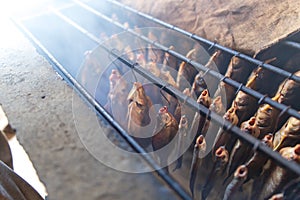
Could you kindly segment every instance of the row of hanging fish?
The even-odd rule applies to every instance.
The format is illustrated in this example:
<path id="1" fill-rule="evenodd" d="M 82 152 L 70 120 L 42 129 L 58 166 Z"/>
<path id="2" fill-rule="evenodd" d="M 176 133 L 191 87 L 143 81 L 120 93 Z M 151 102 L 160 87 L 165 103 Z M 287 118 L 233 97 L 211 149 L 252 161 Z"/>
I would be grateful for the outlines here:
<path id="1" fill-rule="evenodd" d="M 299 193 L 299 183 L 290 184 L 292 180 L 298 178 L 293 173 L 277 165 L 262 153 L 253 151 L 252 147 L 215 123 L 173 96 L 163 91 L 164 85 L 161 89 L 118 62 L 120 66 L 115 66 L 110 72 L 109 79 L 109 89 L 105 103 L 105 108 L 140 145 L 148 151 L 158 151 L 156 155 L 160 164 L 169 173 L 169 156 L 173 154 L 177 157 L 173 171 L 181 170 L 186 154 L 192 154 L 190 166 L 189 188 L 194 199 L 233 199 L 237 198 L 266 199 L 278 196 L 291 198 L 296 197 L 286 191 L 294 191 Z M 118 36 L 114 35 L 113 42 L 117 49 L 128 59 L 164 81 L 201 105 L 218 114 L 235 126 L 239 127 L 245 133 L 253 136 L 288 160 L 300 161 L 300 120 L 292 117 L 267 104 L 263 104 L 250 95 L 212 77 L 207 71 L 212 70 L 225 72 L 225 76 L 243 84 L 247 87 L 267 95 L 273 95 L 272 100 L 299 110 L 300 84 L 290 79 L 284 80 L 277 90 L 265 93 L 267 85 L 272 83 L 272 74 L 267 70 L 259 66 L 257 67 L 235 56 L 231 58 L 228 54 L 216 49 L 209 59 L 204 59 L 207 72 L 199 71 L 189 63 L 181 61 L 167 52 L 164 52 L 153 45 L 141 46 L 137 49 L 125 44 Z M 170 50 L 186 52 L 186 58 L 203 64 L 201 46 L 188 43 L 182 47 L 174 45 L 169 46 Z M 150 30 L 146 34 L 149 39 L 166 44 L 167 36 L 163 33 L 157 34 Z M 128 43 L 140 44 L 139 39 L 131 38 Z M 272 63 L 277 58 L 271 58 L 264 63 Z M 294 73 L 300 77 L 300 70 Z M 136 28 L 137 33 L 143 32 Z M 159 152 L 163 147 L 164 153 Z M 173 143 L 175 137 L 177 141 Z"/>

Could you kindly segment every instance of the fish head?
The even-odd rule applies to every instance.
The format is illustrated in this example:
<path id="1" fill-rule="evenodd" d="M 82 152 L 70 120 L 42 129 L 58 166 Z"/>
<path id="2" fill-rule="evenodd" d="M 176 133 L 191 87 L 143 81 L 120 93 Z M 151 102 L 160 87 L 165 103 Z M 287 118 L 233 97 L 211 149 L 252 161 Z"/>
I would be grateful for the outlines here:
<path id="1" fill-rule="evenodd" d="M 300 120 L 296 119 L 298 118 L 290 117 L 286 123 L 283 126 L 275 135 L 273 142 L 276 151 L 277 151 L 284 147 L 293 145 L 294 144 L 300 142 Z"/>
<path id="2" fill-rule="evenodd" d="M 279 90 L 277 94 L 281 95 L 280 96 L 278 100 L 279 103 L 283 103 L 287 105 L 293 103 L 292 100 L 298 97 L 299 97 L 300 83 L 298 83 L 293 80 L 287 80 L 282 83 L 282 84 L 279 88 Z"/>
<path id="3" fill-rule="evenodd" d="M 228 111 L 224 114 L 223 118 L 231 122 L 232 124 L 237 125 L 239 120 L 237 115 L 236 112 L 236 104 L 233 104 L 233 106 L 227 110 Z"/>
<path id="4" fill-rule="evenodd" d="M 203 135 L 201 135 L 197 137 L 195 145 L 195 148 L 197 148 L 201 151 L 200 152 L 204 153 L 206 150 L 206 145 L 207 147 L 206 142 L 206 141 Z"/>
<path id="5" fill-rule="evenodd" d="M 251 117 L 248 121 L 243 122 L 241 125 L 241 130 L 257 138 L 260 134 L 260 131 L 258 127 L 256 122 L 256 118 L 255 117 Z"/>
<path id="6" fill-rule="evenodd" d="M 288 160 L 292 160 L 298 162 L 296 163 L 300 163 L 300 144 L 295 145 L 297 146 L 292 147 L 288 147 L 282 148 L 279 152 L 282 156 Z"/>
<path id="7" fill-rule="evenodd" d="M 256 115 L 257 123 L 258 126 L 262 128 L 271 126 L 272 122 L 272 117 L 271 119 L 273 109 L 274 108 L 267 104 L 263 105 L 265 106 L 260 107 Z"/>
<path id="8" fill-rule="evenodd" d="M 243 66 L 242 63 L 243 60 L 237 57 L 238 56 L 233 56 L 231 59 L 231 60 L 228 67 L 229 68 L 236 69 L 234 70 L 241 68 Z"/>
<path id="9" fill-rule="evenodd" d="M 300 120 L 294 117 L 290 117 L 287 124 L 285 128 L 285 133 L 289 135 L 300 135 Z"/>
<path id="10" fill-rule="evenodd" d="M 114 89 L 118 81 L 121 77 L 120 72 L 118 70 L 114 69 L 113 69 L 109 77 L 110 85 L 111 89 Z"/>
<path id="11" fill-rule="evenodd" d="M 257 126 L 264 132 L 268 132 L 273 131 L 274 128 L 276 124 L 276 121 L 278 117 L 279 111 L 268 104 L 265 104 L 259 108 L 256 114 Z"/>
<path id="12" fill-rule="evenodd" d="M 170 113 L 168 112 L 168 108 L 167 106 L 163 106 L 163 107 L 159 109 L 158 114 L 158 119 L 162 125 L 163 124 L 164 126 L 168 126 L 172 121 L 172 117 Z"/>
<path id="13" fill-rule="evenodd" d="M 203 74 L 198 73 L 195 77 L 192 86 L 193 91 L 197 92 L 195 93 L 200 93 L 205 89 L 207 89 L 207 86 L 205 81 L 202 75 Z"/>
<path id="14" fill-rule="evenodd" d="M 197 100 L 198 103 L 203 105 L 208 108 L 209 107 L 211 103 L 211 99 L 209 95 L 209 92 L 206 88 L 205 91 L 204 89 Z"/>
<path id="15" fill-rule="evenodd" d="M 269 134 L 265 135 L 263 139 L 262 140 L 262 141 L 264 144 L 272 149 L 273 149 L 273 135 L 272 134 Z"/>
<path id="16" fill-rule="evenodd" d="M 224 164 L 228 163 L 229 159 L 229 154 L 227 150 L 226 150 L 224 146 L 219 147 L 215 152 L 215 156 L 218 163 L 218 161 L 221 162 L 221 165 L 226 165 Z"/>
<path id="17" fill-rule="evenodd" d="M 179 126 L 180 129 L 184 128 L 185 129 L 189 128 L 188 127 L 188 120 L 186 116 L 187 115 L 182 115 L 180 119 Z"/>
<path id="18" fill-rule="evenodd" d="M 210 110 L 217 113 L 217 114 L 222 115 L 225 113 L 225 109 L 222 102 L 221 96 L 217 96 L 212 102 L 210 106 Z"/>
<path id="19" fill-rule="evenodd" d="M 236 170 L 234 174 L 234 177 L 238 179 L 245 180 L 247 178 L 248 174 L 248 167 L 247 169 L 246 165 L 240 165 Z"/>
<path id="20" fill-rule="evenodd" d="M 127 98 L 128 102 L 129 100 L 129 105 L 131 104 L 135 104 L 135 108 L 139 111 L 145 110 L 148 104 L 148 97 L 147 97 L 144 89 L 141 83 L 137 82 L 133 83 L 133 86 Z"/>

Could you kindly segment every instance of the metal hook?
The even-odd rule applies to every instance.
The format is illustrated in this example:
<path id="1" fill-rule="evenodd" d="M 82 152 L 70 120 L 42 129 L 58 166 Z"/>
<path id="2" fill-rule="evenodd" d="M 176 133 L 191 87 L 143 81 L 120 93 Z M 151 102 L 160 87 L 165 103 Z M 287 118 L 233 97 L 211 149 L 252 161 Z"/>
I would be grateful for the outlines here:
<path id="1" fill-rule="evenodd" d="M 223 81 L 229 77 L 224 76 L 218 81 L 221 82 L 225 82 Z"/>
<path id="2" fill-rule="evenodd" d="M 215 47 L 216 43 L 216 41 L 214 41 L 212 45 L 207 49 L 210 50 L 214 47 Z"/>
<path id="3" fill-rule="evenodd" d="M 290 73 L 290 74 L 287 78 L 287 79 L 291 79 L 294 75 L 296 73 L 292 72 L 294 73 Z"/>
<path id="4" fill-rule="evenodd" d="M 243 83 L 240 83 L 239 87 L 238 87 L 236 92 L 235 93 L 236 96 L 241 89 L 242 89 L 243 85 Z"/>
<path id="5" fill-rule="evenodd" d="M 209 68 L 207 68 L 207 69 L 202 76 L 203 79 L 209 72 L 210 71 L 212 70 Z"/>
<path id="6" fill-rule="evenodd" d="M 258 101 L 258 105 L 262 104 L 264 101 L 266 97 L 268 97 L 266 94 L 262 96 Z"/>
<path id="7" fill-rule="evenodd" d="M 252 148 L 253 152 L 256 152 L 258 148 L 261 143 L 261 141 L 260 140 L 256 140 L 254 143 Z"/>

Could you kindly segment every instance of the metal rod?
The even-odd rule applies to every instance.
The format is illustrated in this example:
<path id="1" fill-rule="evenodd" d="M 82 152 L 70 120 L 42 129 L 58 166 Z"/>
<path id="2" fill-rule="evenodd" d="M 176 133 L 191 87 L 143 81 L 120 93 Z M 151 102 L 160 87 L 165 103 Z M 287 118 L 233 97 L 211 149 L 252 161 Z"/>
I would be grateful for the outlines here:
<path id="1" fill-rule="evenodd" d="M 295 48 L 299 50 L 300 50 L 300 43 L 292 41 L 283 41 L 282 44 Z"/>
<path id="2" fill-rule="evenodd" d="M 210 41 L 199 36 L 195 34 L 191 33 L 173 25 L 169 24 L 154 17 L 141 12 L 114 0 L 106 0 L 106 1 L 118 6 L 129 11 L 138 15 L 146 19 L 156 23 L 160 25 L 169 29 L 174 30 L 187 36 L 200 42 L 216 48 L 226 52 L 240 58 L 248 61 L 263 68 L 278 74 L 286 78 L 288 78 L 297 82 L 300 83 L 300 77 L 297 76 L 291 73 L 284 70 L 258 60 L 247 55 L 223 46 L 214 42 Z"/>
<path id="3" fill-rule="evenodd" d="M 197 103 L 195 100 L 185 95 L 177 89 L 175 87 L 171 86 L 164 81 L 157 77 L 153 75 L 143 68 L 137 63 L 135 63 L 123 57 L 116 52 L 111 49 L 103 44 L 99 44 L 99 46 L 117 59 L 143 76 L 154 83 L 158 85 L 164 86 L 163 90 L 172 95 L 175 95 L 179 100 L 184 101 L 190 106 L 198 110 L 201 115 L 209 118 L 220 126 L 227 130 L 242 140 L 253 146 L 256 149 L 264 153 L 272 159 L 274 160 L 280 165 L 300 175 L 300 167 L 297 163 L 288 161 L 284 158 L 277 152 L 275 152 L 271 149 L 267 147 L 260 141 L 248 134 L 246 134 L 242 131 L 237 126 L 233 126 L 229 121 L 225 120 L 220 116 L 214 112 L 209 111 L 209 109 L 202 105 Z M 55 10 L 55 14 L 56 14 L 68 23 L 71 22 L 70 24 L 76 24 L 75 27 L 80 26 L 59 12 Z M 79 31 L 86 32 L 83 28 L 80 28 Z"/>
<path id="4" fill-rule="evenodd" d="M 77 0 L 72 0 L 76 3 L 83 8 L 89 11 L 107 21 L 139 38 L 176 57 L 177 58 L 194 66 L 197 70 L 204 71 L 204 72 L 208 70 L 205 66 L 190 59 L 181 54 L 162 45 L 155 41 L 150 40 L 150 39 L 119 23 L 110 18 L 96 10 L 81 2 Z M 260 93 L 243 85 L 242 88 L 240 83 L 225 76 L 215 71 L 211 70 L 210 69 L 207 73 L 221 81 L 237 89 L 239 88 L 242 91 L 256 98 L 257 99 L 263 99 L 262 103 L 266 103 L 280 110 L 286 110 L 286 113 L 298 119 L 300 119 L 300 113 L 299 113 L 295 110 L 283 104 L 281 104 L 273 100 L 269 97 L 265 97 Z"/>
<path id="5" fill-rule="evenodd" d="M 95 100 L 77 80 L 64 68 L 46 48 L 28 31 L 26 27 L 25 27 L 20 23 L 14 20 L 12 21 L 32 40 L 34 44 L 36 44 L 37 48 L 44 52 L 44 55 L 48 58 L 58 71 L 58 72 L 62 74 L 64 78 L 66 78 L 68 83 L 75 88 L 78 93 L 85 98 L 85 99 L 92 107 L 96 109 L 97 113 L 104 117 L 108 122 L 109 124 L 113 126 L 118 133 L 122 135 L 122 136 L 135 151 L 139 153 L 142 157 L 155 171 L 182 199 L 188 200 L 192 199 L 188 193 L 171 177 L 162 169 L 158 165 L 146 151 L 127 133 L 99 103 Z M 80 28 L 79 31 L 84 31 L 84 29 Z M 76 26 L 77 29 L 81 26 Z M 76 23 L 72 23 L 73 26 Z"/>

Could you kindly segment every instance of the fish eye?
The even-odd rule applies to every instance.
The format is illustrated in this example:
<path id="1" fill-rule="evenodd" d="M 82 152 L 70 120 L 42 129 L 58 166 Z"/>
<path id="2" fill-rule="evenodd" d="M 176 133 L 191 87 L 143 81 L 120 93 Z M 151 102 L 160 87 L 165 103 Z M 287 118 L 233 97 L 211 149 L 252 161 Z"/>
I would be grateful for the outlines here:
<path id="1" fill-rule="evenodd" d="M 137 102 L 135 102 L 137 106 L 141 108 L 143 105 Z"/>

